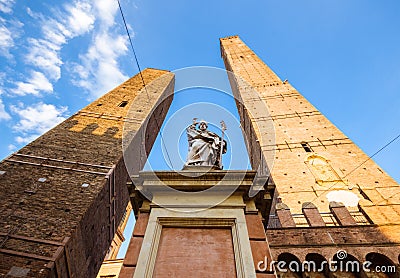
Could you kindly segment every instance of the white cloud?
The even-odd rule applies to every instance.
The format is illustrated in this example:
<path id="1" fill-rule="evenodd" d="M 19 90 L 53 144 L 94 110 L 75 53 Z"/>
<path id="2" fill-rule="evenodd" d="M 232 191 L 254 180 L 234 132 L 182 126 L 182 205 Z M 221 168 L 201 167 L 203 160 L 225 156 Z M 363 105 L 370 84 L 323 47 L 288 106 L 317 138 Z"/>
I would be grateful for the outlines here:
<path id="1" fill-rule="evenodd" d="M 77 2 L 74 7 L 70 5 L 65 8 L 69 12 L 69 16 L 67 20 L 68 25 L 72 30 L 72 36 L 76 36 L 81 35 L 91 30 L 93 26 L 95 19 L 93 13 L 92 15 L 91 7 L 89 3 L 81 2 Z"/>
<path id="2" fill-rule="evenodd" d="M 9 144 L 7 148 L 8 148 L 9 151 L 14 151 L 18 148 L 14 145 L 12 144 Z"/>
<path id="3" fill-rule="evenodd" d="M 60 47 L 57 43 L 54 43 L 50 41 L 41 39 L 34 39 L 30 38 L 28 40 L 30 44 L 30 51 L 26 57 L 30 64 L 42 69 L 50 79 L 54 80 L 58 80 L 61 75 L 61 68 L 62 62 L 58 54 Z M 53 41 L 57 41 L 55 37 Z"/>
<path id="4" fill-rule="evenodd" d="M 14 46 L 14 42 L 11 31 L 5 26 L 4 25 L 0 25 L 0 55 L 7 57 L 9 57 L 10 56 L 9 49 Z"/>
<path id="5" fill-rule="evenodd" d="M 103 27 L 108 28 L 114 24 L 114 19 L 118 10 L 118 5 L 115 1 L 103 0 L 99 0 L 95 1 L 95 7 L 97 11 L 97 14 L 99 18 L 101 24 L 103 24 Z"/>
<path id="6" fill-rule="evenodd" d="M 73 38 L 92 32 L 92 40 L 87 49 L 86 53 L 79 55 L 79 63 L 68 61 L 66 65 L 73 65 L 68 69 L 76 75 L 73 84 L 85 89 L 92 97 L 96 97 L 111 89 L 128 78 L 121 70 L 119 64 L 119 59 L 128 52 L 126 34 L 119 34 L 123 29 L 115 26 L 115 18 L 118 14 L 118 6 L 117 2 L 106 0 L 76 0 L 69 4 L 65 4 L 63 10 L 53 9 L 51 17 L 33 12 L 29 7 L 26 12 L 36 19 L 41 25 L 41 36 L 28 38 L 28 52 L 25 56 L 25 63 L 34 67 L 35 76 L 32 75 L 29 79 L 16 82 L 17 88 L 9 91 L 15 94 L 22 95 L 30 94 L 40 96 L 45 92 L 52 92 L 54 83 L 60 79 L 62 73 L 61 69 L 64 63 L 61 54 L 62 49 Z M 5 44 L 8 40 L 3 40 Z"/>
<path id="7" fill-rule="evenodd" d="M 15 19 L 7 19 L 7 20 L 1 17 L 0 18 L 0 56 L 3 56 L 9 59 L 13 57 L 10 53 L 10 49 L 16 46 L 16 45 L 15 41 L 20 37 L 22 32 L 22 28 L 24 25 L 23 23 Z"/>
<path id="8" fill-rule="evenodd" d="M 31 16 L 33 18 L 37 18 L 37 14 L 32 11 L 28 6 L 26 9 L 27 14 Z"/>
<path id="9" fill-rule="evenodd" d="M 115 22 L 115 17 L 118 11 L 118 6 L 116 2 L 105 0 L 100 0 L 95 2 L 96 16 L 98 20 L 98 25 L 94 32 L 93 39 L 86 53 L 80 56 L 82 63 L 73 65 L 73 71 L 78 75 L 78 79 L 74 80 L 74 84 L 87 90 L 93 98 L 103 94 L 128 78 L 122 71 L 119 66 L 118 59 L 128 52 L 126 34 L 121 35 L 113 29 Z"/>
<path id="10" fill-rule="evenodd" d="M 31 141 L 39 135 L 47 131 L 66 119 L 65 115 L 67 111 L 67 107 L 57 107 L 51 104 L 46 104 L 41 102 L 27 107 L 23 105 L 11 107 L 12 112 L 19 116 L 19 120 L 17 124 L 13 127 L 14 131 L 23 134 L 17 137 L 16 138 L 17 143 L 26 143 Z"/>
<path id="11" fill-rule="evenodd" d="M 42 38 L 29 38 L 28 41 L 30 46 L 28 54 L 26 56 L 26 62 L 42 70 L 46 75 L 48 79 L 54 82 L 58 81 L 61 76 L 61 67 L 63 63 L 60 54 L 62 47 L 71 39 L 89 32 L 92 28 L 95 20 L 91 6 L 87 1 L 75 1 L 73 5 L 65 5 L 65 11 L 59 13 L 52 18 L 46 18 L 41 15 L 34 15 L 30 9 L 27 10 L 29 14 L 40 19 L 42 26 Z"/>
<path id="12" fill-rule="evenodd" d="M 88 90 L 94 98 L 106 92 L 127 79 L 128 77 L 121 72 L 117 61 L 119 57 L 127 52 L 126 39 L 122 36 L 112 36 L 105 32 L 97 34 L 92 44 L 85 55 L 81 56 L 82 61 L 82 65 L 76 65 L 75 70 L 81 79 L 76 82 L 75 84 Z"/>
<path id="13" fill-rule="evenodd" d="M 15 0 L 0 0 L 0 11 L 4 13 L 10 13 L 12 12 L 12 8 L 15 2 Z"/>
<path id="14" fill-rule="evenodd" d="M 15 142 L 19 144 L 27 144 L 37 139 L 40 135 L 41 134 L 32 134 L 34 135 L 20 136 L 15 137 Z"/>
<path id="15" fill-rule="evenodd" d="M 0 99 L 0 120 L 7 120 L 11 119 L 11 116 L 6 112 L 5 107 L 3 103 L 2 99 Z"/>
<path id="16" fill-rule="evenodd" d="M 53 92 L 53 84 L 61 78 L 63 62 L 61 54 L 63 47 L 68 44 L 71 39 L 91 32 L 92 40 L 85 53 L 79 55 L 79 63 L 73 62 L 70 57 L 66 64 L 73 67 L 67 69 L 75 74 L 73 84 L 85 89 L 92 97 L 96 97 L 108 91 L 128 78 L 119 67 L 119 59 L 128 52 L 127 43 L 127 38 L 121 26 L 115 26 L 115 18 L 118 14 L 118 2 L 106 0 L 76 0 L 64 6 L 63 10 L 55 8 L 52 11 L 52 16 L 36 13 L 27 7 L 27 13 L 36 19 L 41 27 L 41 37 L 28 37 L 28 52 L 25 56 L 25 63 L 35 69 L 30 77 L 26 80 L 20 80 L 16 82 L 17 88 L 8 91 L 18 95 L 32 94 L 30 95 L 40 96 L 45 92 Z"/>
<path id="17" fill-rule="evenodd" d="M 42 72 L 35 71 L 31 72 L 31 77 L 26 81 L 28 82 L 16 82 L 17 88 L 12 89 L 11 92 L 17 95 L 21 95 L 21 96 L 29 94 L 39 96 L 42 91 L 45 92 L 49 93 L 53 92 L 53 86 L 50 82 Z"/>

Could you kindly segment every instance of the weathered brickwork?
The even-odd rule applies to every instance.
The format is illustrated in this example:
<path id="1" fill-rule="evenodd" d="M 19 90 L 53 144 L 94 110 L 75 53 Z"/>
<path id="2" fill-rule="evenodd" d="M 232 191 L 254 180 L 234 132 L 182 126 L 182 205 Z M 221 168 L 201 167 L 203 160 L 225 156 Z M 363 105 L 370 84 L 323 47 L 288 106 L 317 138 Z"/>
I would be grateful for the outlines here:
<path id="1" fill-rule="evenodd" d="M 327 119 L 294 88 L 287 80 L 283 81 L 236 36 L 220 39 L 222 56 L 227 70 L 231 71 L 240 78 L 230 77 L 231 86 L 236 98 L 242 128 L 248 139 L 247 147 L 253 168 L 257 169 L 261 159 L 260 154 L 265 158 L 271 175 L 269 182 L 276 186 L 275 199 L 271 213 L 282 221 L 279 225 L 266 231 L 269 244 L 273 259 L 294 258 L 304 260 L 313 254 L 325 259 L 331 258 L 338 250 L 343 249 L 360 261 L 373 257 L 378 258 L 381 262 L 385 260 L 398 267 L 400 255 L 400 186 L 345 135 Z M 358 207 L 349 207 L 349 210 L 356 210 L 369 219 L 367 225 L 360 225 L 353 220 L 347 210 L 343 211 L 342 207 L 332 208 L 325 195 L 335 190 L 342 190 L 353 193 L 360 199 Z M 326 226 L 322 219 L 329 214 L 338 227 Z M 351 274 L 331 273 L 329 277 L 356 277 Z M 328 277 L 321 274 L 303 273 L 304 277 Z M 305 227 L 300 228 L 297 222 L 300 215 L 304 221 Z M 301 273 L 293 273 L 283 277 L 300 277 Z M 378 277 L 375 272 L 364 277 Z M 269 111 L 260 111 L 259 107 L 267 107 Z M 380 277 L 397 277 L 380 273 Z M 265 225 L 269 220 L 263 219 Z M 274 219 L 270 218 L 270 225 Z M 267 126 L 272 123 L 272 128 Z"/>
<path id="2" fill-rule="evenodd" d="M 174 82 L 173 75 L 165 71 L 151 69 L 147 69 L 142 72 L 145 83 L 150 85 L 148 90 L 143 90 L 143 82 L 138 74 L 92 103 L 11 156 L 1 162 L 0 169 L 6 173 L 0 177 L 0 211 L 0 276 L 16 273 L 22 269 L 29 270 L 27 277 L 95 277 L 113 238 L 126 207 L 129 197 L 126 184 L 129 178 L 122 155 L 122 137 L 124 125 L 128 122 L 134 122 L 133 131 L 138 131 L 150 117 L 157 119 L 159 125 L 153 125 L 143 133 L 138 133 L 141 138 L 134 140 L 142 140 L 146 137 L 146 150 L 148 154 L 171 102 Z M 131 166 L 138 172 L 144 164 L 145 158 L 141 158 L 140 163 Z M 137 110 L 134 118 L 128 118 L 133 114 L 128 110 L 132 107 Z M 137 154 L 134 148 L 132 156 L 144 156 L 144 153 Z M 166 98 L 167 93 L 172 95 Z"/>
<path id="3" fill-rule="evenodd" d="M 294 212 L 301 212 L 301 204 L 317 197 L 316 206 L 323 211 L 329 211 L 327 202 L 321 203 L 325 200 L 323 192 L 332 184 L 320 185 L 316 183 L 316 179 L 305 163 L 305 159 L 311 154 L 317 154 L 327 159 L 333 168 L 344 181 L 336 185 L 331 189 L 348 189 L 350 185 L 355 188 L 360 187 L 371 200 L 374 205 L 390 205 L 395 212 L 400 213 L 400 195 L 394 196 L 395 192 L 400 192 L 400 186 L 371 160 L 367 161 L 362 167 L 347 176 L 355 167 L 366 161 L 369 157 L 328 120 L 287 82 L 282 82 L 237 36 L 221 39 L 222 54 L 227 68 L 245 80 L 257 91 L 261 98 L 256 100 L 247 99 L 246 91 L 241 88 L 237 89 L 235 84 L 233 89 L 243 101 L 252 114 L 257 114 L 251 110 L 254 101 L 263 101 L 269 109 L 269 113 L 275 129 L 275 143 L 270 145 L 270 134 L 255 133 L 265 157 L 270 152 L 275 151 L 274 165 L 270 165 L 273 174 L 273 178 L 282 199 Z M 314 153 L 307 153 L 302 146 L 302 142 L 308 143 Z M 266 119 L 251 118 L 251 121 L 256 125 Z M 400 216 L 390 220 L 400 222 Z M 245 130 L 246 134 L 251 138 L 251 131 Z M 245 115 L 241 115 L 243 121 L 248 121 Z M 357 190 L 353 191 L 358 194 Z"/>

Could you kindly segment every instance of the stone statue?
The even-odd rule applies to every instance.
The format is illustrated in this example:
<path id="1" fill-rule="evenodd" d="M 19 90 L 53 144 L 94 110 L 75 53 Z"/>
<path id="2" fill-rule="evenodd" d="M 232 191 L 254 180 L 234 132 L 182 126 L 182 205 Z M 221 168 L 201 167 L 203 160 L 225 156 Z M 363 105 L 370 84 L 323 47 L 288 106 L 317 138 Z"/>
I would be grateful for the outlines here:
<path id="1" fill-rule="evenodd" d="M 207 122 L 203 120 L 197 123 L 197 118 L 194 118 L 192 124 L 188 126 L 186 130 L 188 138 L 189 148 L 188 156 L 186 161 L 185 166 L 208 166 L 217 168 L 222 170 L 222 154 L 226 153 L 227 147 L 227 142 L 223 138 L 225 128 L 226 130 L 225 124 L 221 121 L 222 127 L 222 138 L 216 134 L 212 132 L 207 130 L 208 126 Z M 196 128 L 198 124 L 198 129 Z"/>

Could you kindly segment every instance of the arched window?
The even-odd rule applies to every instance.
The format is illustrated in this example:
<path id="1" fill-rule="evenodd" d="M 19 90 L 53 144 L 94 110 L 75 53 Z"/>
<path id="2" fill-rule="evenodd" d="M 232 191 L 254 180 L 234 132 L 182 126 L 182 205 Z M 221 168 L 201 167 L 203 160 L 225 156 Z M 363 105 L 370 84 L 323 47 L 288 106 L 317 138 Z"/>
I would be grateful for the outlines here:
<path id="1" fill-rule="evenodd" d="M 329 182 L 342 182 L 342 180 L 335 170 L 332 167 L 326 159 L 321 156 L 315 155 L 311 155 L 306 158 L 305 162 L 314 176 L 316 180 L 317 183 L 321 185 L 324 183 Z"/>

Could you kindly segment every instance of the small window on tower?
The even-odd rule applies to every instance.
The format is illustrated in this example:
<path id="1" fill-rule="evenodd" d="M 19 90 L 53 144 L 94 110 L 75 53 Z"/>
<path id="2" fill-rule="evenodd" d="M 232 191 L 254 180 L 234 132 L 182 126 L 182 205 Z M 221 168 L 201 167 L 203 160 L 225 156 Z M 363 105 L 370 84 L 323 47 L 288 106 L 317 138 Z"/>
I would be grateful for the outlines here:
<path id="1" fill-rule="evenodd" d="M 121 107 L 125 107 L 128 103 L 128 101 L 123 101 L 117 106 Z"/>
<path id="2" fill-rule="evenodd" d="M 305 151 L 308 152 L 313 152 L 313 151 L 310 145 L 306 142 L 302 142 L 301 144 Z"/>

